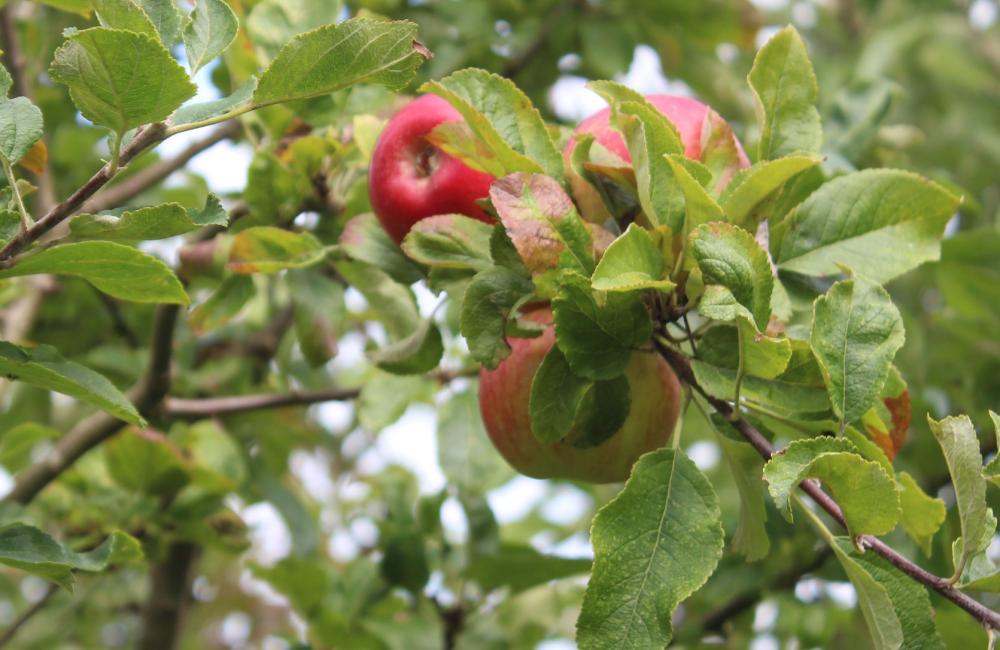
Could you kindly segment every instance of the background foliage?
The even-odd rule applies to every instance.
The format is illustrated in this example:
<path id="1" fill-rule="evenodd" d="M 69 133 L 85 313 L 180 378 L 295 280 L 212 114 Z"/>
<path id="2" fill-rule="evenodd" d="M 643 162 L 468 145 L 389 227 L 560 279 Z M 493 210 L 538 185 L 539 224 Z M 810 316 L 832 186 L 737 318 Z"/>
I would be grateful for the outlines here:
<path id="1" fill-rule="evenodd" d="M 940 448 L 926 419 L 968 412 L 988 454 L 996 445 L 987 410 L 1000 405 L 1000 230 L 1000 119 L 1000 42 L 995 1 L 755 2 L 628 0 L 367 0 L 342 4 L 326 0 L 200 0 L 187 28 L 187 2 L 144 1 L 8 0 L 3 8 L 4 65 L 13 72 L 11 97 L 29 96 L 44 117 L 44 147 L 36 144 L 17 168 L 26 202 L 36 218 L 84 184 L 123 140 L 126 171 L 81 208 L 88 215 L 71 221 L 64 246 L 132 246 L 159 256 L 95 277 L 56 258 L 21 262 L 64 273 L 9 279 L 0 284 L 3 341 L 55 346 L 61 358 L 0 347 L 3 373 L 26 379 L 1 384 L 0 465 L 19 481 L 65 433 L 85 427 L 96 406 L 153 431 L 130 428 L 85 455 L 33 500 L 17 491 L 3 503 L 2 519 L 34 528 L 3 528 L 12 548 L 38 548 L 40 530 L 61 544 L 65 557 L 15 557 L 0 573 L 0 620 L 7 623 L 45 603 L 9 645 L 20 648 L 159 647 L 176 603 L 188 602 L 179 647 L 499 648 L 571 647 L 590 564 L 589 527 L 593 517 L 621 488 L 515 478 L 485 440 L 457 312 L 447 304 L 433 314 L 444 355 L 439 369 L 408 353 L 436 342 L 412 338 L 438 300 L 420 281 L 423 271 L 380 238 L 367 212 L 366 167 L 377 132 L 408 92 L 461 68 L 476 66 L 511 77 L 550 121 L 570 125 L 581 79 L 625 78 L 647 91 L 664 82 L 627 73 L 634 60 L 654 53 L 668 79 L 717 109 L 744 143 L 759 141 L 748 75 L 758 47 L 787 22 L 803 35 L 817 76 L 825 176 L 878 166 L 914 171 L 963 196 L 940 259 L 887 283 L 907 333 L 895 361 L 912 397 L 914 421 L 893 466 L 950 507 L 942 528 L 891 533 L 888 541 L 937 575 L 951 575 L 951 540 L 967 532 Z M 744 491 L 734 464 L 757 462 L 689 408 L 682 445 L 715 487 L 727 542 L 717 573 L 678 609 L 673 621 L 674 643 L 694 648 L 706 634 L 725 647 L 867 647 L 871 642 L 844 569 L 798 513 L 793 526 L 766 500 L 770 553 L 752 565 L 731 548 Z M 317 51 L 278 52 L 295 35 L 356 15 L 372 17 L 363 30 L 382 30 L 378 16 L 411 20 L 432 60 L 406 49 L 372 55 L 404 59 L 403 70 L 370 74 L 330 63 L 313 76 L 302 73 Z M 164 84 L 158 99 L 118 103 L 94 91 L 93 78 L 79 78 L 79 49 L 101 38 L 124 40 L 113 49 L 146 48 L 141 71 L 112 60 L 107 75 L 136 73 L 140 84 Z M 168 400 L 140 415 L 117 392 L 164 380 L 150 351 L 164 326 L 164 303 L 188 301 L 177 319 Z M 233 98 L 218 105 L 184 107 L 173 119 L 176 138 L 129 163 L 130 128 L 164 118 L 196 91 L 186 72 L 199 66 L 200 96 Z M 985 647 L 985 634 L 963 611 L 931 592 L 938 632 L 948 648 Z M 245 181 L 226 188 L 188 159 L 217 144 L 216 167 L 236 166 L 252 151 Z M 288 405 L 250 411 L 190 399 L 294 393 Z M 808 304 L 826 283 L 786 283 L 792 305 Z M 45 389 L 53 371 L 75 378 L 66 399 Z M 97 24 L 94 7 L 111 27 L 123 25 L 142 36 L 80 31 Z M 0 219 L 4 242 L 16 234 L 20 218 L 13 203 Z M 441 475 L 414 460 L 420 445 L 434 447 Z M 21 159 L 18 138 L 0 132 L 0 156 Z M 71 258 L 92 260 L 121 250 L 76 248 Z M 416 364 L 409 376 L 386 373 L 396 363 Z M 332 261 L 328 273 L 307 267 L 326 254 Z M 159 55 L 161 39 L 187 67 Z M 696 473 L 680 456 L 659 460 Z M 143 229 L 153 205 L 158 232 Z M 151 590 L 168 599 L 164 609 L 147 597 Z M 220 118 L 245 112 L 238 127 Z M 53 590 L 41 576 L 73 589 Z"/>

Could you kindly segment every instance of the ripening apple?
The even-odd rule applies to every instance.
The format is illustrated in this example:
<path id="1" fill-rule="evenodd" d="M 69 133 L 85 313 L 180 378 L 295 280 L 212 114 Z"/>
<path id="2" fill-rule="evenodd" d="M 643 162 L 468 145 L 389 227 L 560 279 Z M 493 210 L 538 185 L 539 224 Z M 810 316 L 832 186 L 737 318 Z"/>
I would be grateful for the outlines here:
<path id="1" fill-rule="evenodd" d="M 634 352 L 625 373 L 630 386 L 631 401 L 629 413 L 622 427 L 601 444 L 586 449 L 572 446 L 573 432 L 557 443 L 543 444 L 532 433 L 529 406 L 532 381 L 540 364 L 555 342 L 551 310 L 542 307 L 526 315 L 527 319 L 549 325 L 541 336 L 531 339 L 509 339 L 512 353 L 494 370 L 483 369 L 480 374 L 479 400 L 481 413 L 485 427 L 494 445 L 511 466 L 523 474 L 537 478 L 562 478 L 598 483 L 618 482 L 627 479 L 634 463 L 642 454 L 662 447 L 670 437 L 679 415 L 681 396 L 680 384 L 675 374 L 660 356 L 651 352 Z"/>
<path id="2" fill-rule="evenodd" d="M 494 177 L 471 168 L 443 151 L 429 141 L 428 136 L 435 127 L 444 122 L 461 121 L 462 115 L 446 101 L 435 95 L 424 95 L 410 102 L 389 121 L 376 143 L 369 169 L 369 194 L 373 210 L 385 229 L 398 244 L 416 222 L 429 216 L 452 213 L 462 214 L 489 222 L 493 221 L 475 201 L 487 197 Z"/>
<path id="3" fill-rule="evenodd" d="M 693 160 L 700 160 L 703 152 L 704 126 L 709 116 L 710 107 L 696 100 L 687 97 L 667 95 L 649 95 L 645 98 L 675 125 L 684 148 L 684 155 Z M 575 130 L 574 134 L 592 134 L 596 142 L 626 162 L 631 162 L 631 157 L 622 135 L 611 123 L 611 108 L 605 108 L 582 121 Z M 602 222 L 608 215 L 599 196 L 589 184 L 573 172 L 570 160 L 577 138 L 569 138 L 563 153 L 571 188 L 582 213 L 588 220 Z M 737 168 L 749 167 L 750 163 L 739 141 L 733 136 L 737 157 Z"/>

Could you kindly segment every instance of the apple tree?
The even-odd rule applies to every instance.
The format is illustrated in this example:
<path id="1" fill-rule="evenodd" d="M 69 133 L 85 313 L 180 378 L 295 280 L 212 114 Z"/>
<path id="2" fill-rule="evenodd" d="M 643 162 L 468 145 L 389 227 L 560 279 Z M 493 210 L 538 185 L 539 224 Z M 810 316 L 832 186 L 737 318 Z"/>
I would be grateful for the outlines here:
<path id="1" fill-rule="evenodd" d="M 0 647 L 53 648 L 637 649 L 673 647 L 992 648 L 1000 624 L 997 544 L 1000 332 L 1000 121 L 1000 43 L 995 2 L 753 2 L 630 0 L 347 0 L 5 0 L 0 6 L 0 456 Z"/>

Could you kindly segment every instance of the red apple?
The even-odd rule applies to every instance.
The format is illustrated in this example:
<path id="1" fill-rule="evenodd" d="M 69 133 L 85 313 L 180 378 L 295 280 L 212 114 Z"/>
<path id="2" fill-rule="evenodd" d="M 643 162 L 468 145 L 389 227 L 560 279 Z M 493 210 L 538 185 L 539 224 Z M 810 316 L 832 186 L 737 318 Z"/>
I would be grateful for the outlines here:
<path id="1" fill-rule="evenodd" d="M 667 95 L 650 95 L 645 98 L 675 125 L 680 136 L 685 156 L 694 160 L 700 160 L 703 152 L 703 128 L 709 115 L 710 107 L 696 100 L 687 97 Z M 631 163 L 631 157 L 623 137 L 610 123 L 611 112 L 610 108 L 605 108 L 589 117 L 579 124 L 574 134 L 592 134 L 596 142 L 625 161 Z M 600 198 L 589 184 L 571 171 L 570 160 L 576 139 L 571 137 L 564 149 L 564 157 L 573 194 L 583 214 L 591 221 L 602 222 L 609 216 Z M 734 136 L 739 168 L 749 167 L 750 163 L 740 143 Z"/>
<path id="2" fill-rule="evenodd" d="M 440 214 L 457 213 L 491 222 L 490 217 L 477 205 L 476 200 L 487 197 L 493 179 L 491 175 L 472 169 L 432 144 L 427 137 L 436 126 L 444 122 L 463 120 L 461 114 L 443 99 L 435 95 L 424 95 L 414 100 L 396 114 L 384 128 L 374 149 L 369 171 L 369 196 L 375 213 L 386 230 L 398 244 L 416 222 L 427 217 Z"/>
<path id="3" fill-rule="evenodd" d="M 531 429 L 529 402 L 532 381 L 540 364 L 555 342 L 551 311 L 545 307 L 530 313 L 525 318 L 550 325 L 542 335 L 533 339 L 508 339 L 513 352 L 494 370 L 483 369 L 480 374 L 479 394 L 481 415 L 492 442 L 508 463 L 521 473 L 536 478 L 562 478 L 598 483 L 618 482 L 627 479 L 633 464 L 643 454 L 661 447 L 667 442 L 677 421 L 681 402 L 681 389 L 677 377 L 660 356 L 649 352 L 634 352 L 625 373 L 630 386 L 631 402 L 629 413 L 622 428 L 598 446 L 577 449 L 571 443 L 573 431 L 563 441 L 545 445 L 535 437 Z"/>

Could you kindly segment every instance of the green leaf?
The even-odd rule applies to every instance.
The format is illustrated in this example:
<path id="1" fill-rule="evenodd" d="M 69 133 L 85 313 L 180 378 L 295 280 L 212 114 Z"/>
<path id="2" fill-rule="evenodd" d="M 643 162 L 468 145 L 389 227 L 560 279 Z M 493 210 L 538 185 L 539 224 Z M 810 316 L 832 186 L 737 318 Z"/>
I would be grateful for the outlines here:
<path id="1" fill-rule="evenodd" d="M 623 428 L 631 409 L 631 388 L 627 374 L 613 378 L 595 381 L 586 394 L 577 415 L 569 442 L 574 448 L 583 449 L 599 446 Z"/>
<path id="2" fill-rule="evenodd" d="M 885 289 L 865 279 L 859 278 L 839 282 L 833 285 L 826 294 L 816 299 L 810 343 L 825 378 L 834 412 L 845 424 L 856 421 L 878 400 L 894 356 L 904 342 L 905 336 L 901 316 Z"/>
<path id="3" fill-rule="evenodd" d="M 17 97 L 10 100 L 0 99 L 0 157 L 11 163 L 15 163 L 25 156 L 32 147 L 43 136 L 43 116 L 41 110 L 25 97 Z"/>
<path id="4" fill-rule="evenodd" d="M 648 102 L 625 101 L 616 105 L 618 124 L 624 136 L 635 172 L 639 200 L 643 211 L 653 225 L 668 226 L 674 234 L 681 232 L 684 218 L 684 195 L 678 191 L 678 185 L 665 154 L 683 154 L 683 147 L 676 129 L 672 123 Z"/>
<path id="5" fill-rule="evenodd" d="M 483 425 L 478 398 L 475 390 L 465 390 L 454 395 L 442 404 L 438 411 L 437 432 L 437 453 L 439 463 L 449 482 L 464 492 L 482 494 L 501 485 L 513 476 L 513 472 L 496 452 Z"/>
<path id="6" fill-rule="evenodd" d="M 785 372 L 792 357 L 792 345 L 788 339 L 771 337 L 758 333 L 752 322 L 743 315 L 736 319 L 736 327 L 720 325 L 710 328 L 698 343 L 699 357 L 705 361 L 717 366 L 733 369 L 738 368 L 740 350 L 743 355 L 743 369 L 746 374 L 766 379 L 776 379 Z"/>
<path id="7" fill-rule="evenodd" d="M 823 140 L 819 113 L 815 107 L 818 85 L 804 43 L 796 30 L 790 26 L 776 33 L 758 52 L 748 78 L 757 103 L 758 122 L 761 133 L 757 160 L 771 160 L 796 152 L 818 152 Z"/>
<path id="8" fill-rule="evenodd" d="M 841 507 L 851 536 L 866 534 L 886 534 L 896 527 L 899 517 L 900 504 L 894 480 L 878 462 L 866 460 L 857 454 L 853 444 L 842 438 L 821 437 L 794 441 L 781 453 L 774 455 L 764 467 L 764 476 L 778 509 L 791 521 L 791 494 L 806 477 L 819 479 Z"/>
<path id="9" fill-rule="evenodd" d="M 175 125 L 183 125 L 201 121 L 220 116 L 231 111 L 237 107 L 249 104 L 256 89 L 257 81 L 256 76 L 251 76 L 238 88 L 229 95 L 220 99 L 190 104 L 183 106 L 176 111 L 171 119 L 171 123 Z"/>
<path id="10" fill-rule="evenodd" d="M 185 19 L 176 4 L 176 0 L 137 0 L 154 26 L 162 42 L 168 47 L 175 45 L 181 38 L 182 23 Z"/>
<path id="11" fill-rule="evenodd" d="M 109 473 L 116 483 L 127 490 L 163 497 L 173 496 L 190 481 L 189 464 L 176 444 L 161 433 L 150 430 L 127 428 L 101 446 Z"/>
<path id="12" fill-rule="evenodd" d="M 370 432 L 377 432 L 394 423 L 402 416 L 410 404 L 418 400 L 426 400 L 432 393 L 433 386 L 422 376 L 413 376 L 395 375 L 377 370 L 364 384 L 357 402 L 358 418 L 362 426 Z"/>
<path id="13" fill-rule="evenodd" d="M 996 455 L 984 468 L 984 473 L 985 477 L 996 485 L 1000 486 L 1000 455 Z M 994 430 L 997 441 L 1000 443 L 1000 415 L 991 410 L 988 412 L 994 427 Z M 998 448 L 1000 448 L 1000 444 L 998 444 Z"/>
<path id="14" fill-rule="evenodd" d="M 689 233 L 700 225 L 715 221 L 727 221 L 722 209 L 709 194 L 705 188 L 690 172 L 692 162 L 680 154 L 667 154 L 665 158 L 684 197 L 684 232 Z"/>
<path id="15" fill-rule="evenodd" d="M 101 241 L 89 241 L 59 245 L 31 254 L 10 268 L 0 271 L 0 278 L 48 273 L 78 276 L 88 281 L 101 291 L 121 300 L 144 303 L 172 303 L 186 305 L 189 300 L 180 282 L 167 265 L 157 258 L 121 244 Z"/>
<path id="16" fill-rule="evenodd" d="M 102 572 L 111 564 L 119 562 L 130 562 L 142 557 L 141 547 L 136 539 L 123 532 L 115 532 L 94 549 L 83 554 L 69 550 L 46 533 L 34 527 L 20 523 L 13 523 L 0 528 L 0 564 L 5 564 L 49 580 L 68 590 L 73 586 L 73 571 Z"/>
<path id="17" fill-rule="evenodd" d="M 556 180 L 540 174 L 515 173 L 496 180 L 490 188 L 490 198 L 508 235 L 526 267 L 533 273 L 540 273 L 559 267 L 570 268 L 589 275 L 594 269 L 591 237 L 578 214 L 572 201 Z"/>
<path id="18" fill-rule="evenodd" d="M 463 215 L 449 214 L 429 217 L 418 221 L 411 229 L 402 243 L 402 249 L 410 258 L 419 263 L 434 268 L 460 269 L 478 271 L 492 265 L 490 254 L 490 238 L 494 228 L 483 222 Z"/>
<path id="19" fill-rule="evenodd" d="M 236 15 L 224 0 L 200 0 L 193 10 L 183 33 L 183 38 L 187 56 L 192 72 L 196 72 L 206 64 L 224 52 L 236 37 L 238 29 L 238 23 Z"/>
<path id="20" fill-rule="evenodd" d="M 102 26 L 118 30 L 124 30 L 146 35 L 159 40 L 159 35 L 153 23 L 139 4 L 134 0 L 92 0 L 93 7 Z"/>
<path id="21" fill-rule="evenodd" d="M 997 521 L 991 509 L 987 506 L 986 495 L 987 483 L 982 471 L 982 458 L 978 439 L 972 421 L 965 415 L 956 417 L 948 417 L 936 422 L 928 416 L 928 423 L 932 432 L 942 449 L 954 489 L 962 535 L 960 540 L 956 540 L 956 576 L 961 576 L 964 569 L 973 558 L 987 549 L 996 529 Z"/>
<path id="22" fill-rule="evenodd" d="M 582 650 L 665 647 L 672 637 L 671 615 L 676 606 L 700 587 L 714 571 L 723 551 L 724 537 L 718 500 L 709 482 L 691 460 L 678 451 L 662 449 L 640 457 L 623 491 L 595 515 L 591 536 L 595 552 L 593 569 L 577 624 L 577 641 Z"/>
<path id="23" fill-rule="evenodd" d="M 791 155 L 772 160 L 763 160 L 748 168 L 737 173 L 719 197 L 719 201 L 728 221 L 751 232 L 755 232 L 761 221 L 767 216 L 761 206 L 785 185 L 791 179 L 800 173 L 821 163 L 823 158 L 817 155 Z"/>
<path id="24" fill-rule="evenodd" d="M 592 289 L 599 291 L 626 292 L 649 289 L 668 291 L 677 286 L 666 277 L 669 270 L 663 254 L 647 231 L 633 223 L 629 225 L 626 232 L 613 241 L 607 249 L 595 269 L 591 278 Z"/>
<path id="25" fill-rule="evenodd" d="M 302 207 L 307 197 L 313 196 L 315 190 L 309 177 L 301 170 L 285 162 L 272 152 L 265 150 L 258 150 L 255 154 L 248 171 L 246 188 L 243 195 L 253 217 L 259 221 L 268 223 L 281 222 L 289 222 L 302 212 Z"/>
<path id="26" fill-rule="evenodd" d="M 541 363 L 532 381 L 529 404 L 532 432 L 539 441 L 546 444 L 555 443 L 561 440 L 570 433 L 586 394 L 594 386 L 592 381 L 575 375 L 565 357 L 557 346 L 552 346 Z"/>
<path id="27" fill-rule="evenodd" d="M 460 332 L 466 337 L 471 356 L 488 368 L 494 368 L 511 352 L 505 338 L 507 324 L 517 304 L 534 292 L 534 286 L 530 279 L 521 273 L 502 266 L 494 266 L 477 273 L 466 290 L 461 309 Z"/>
<path id="28" fill-rule="evenodd" d="M 931 555 L 933 537 L 937 532 L 946 519 L 946 508 L 944 502 L 940 499 L 931 497 L 923 491 L 912 476 L 906 472 L 899 472 L 897 478 L 900 494 L 901 511 L 900 524 L 905 532 L 916 542 L 926 556 Z"/>
<path id="29" fill-rule="evenodd" d="M 358 83 L 378 84 L 397 91 L 412 79 L 418 66 L 429 57 L 429 53 L 416 40 L 416 25 L 406 21 L 388 21 L 363 18 L 353 18 L 340 23 L 326 25 L 297 36 L 285 45 L 261 76 L 252 101 L 261 106 L 329 94 Z"/>
<path id="30" fill-rule="evenodd" d="M 739 521 L 731 541 L 733 550 L 745 556 L 748 562 L 754 562 L 767 556 L 770 549 L 770 541 L 766 527 L 767 513 L 765 502 L 765 485 L 762 479 L 764 462 L 757 451 L 749 443 L 737 441 L 738 432 L 731 431 L 732 425 L 718 414 L 712 414 L 711 423 L 724 457 L 738 489 L 740 509 Z M 719 432 L 730 430 L 732 435 L 724 435 Z"/>
<path id="31" fill-rule="evenodd" d="M 99 239 L 132 243 L 141 241 L 165 239 L 184 234 L 208 225 L 227 226 L 228 216 L 217 196 L 210 194 L 203 210 L 189 210 L 176 203 L 168 203 L 131 210 L 122 210 L 100 215 L 82 214 L 69 221 L 72 235 L 81 239 Z"/>
<path id="32" fill-rule="evenodd" d="M 561 181 L 564 173 L 563 161 L 541 116 L 528 97 L 510 80 L 481 69 L 470 68 L 455 72 L 439 81 L 428 81 L 419 90 L 441 96 L 460 112 L 468 125 L 506 173 L 522 172 L 542 173 Z"/>
<path id="33" fill-rule="evenodd" d="M 797 413 L 817 414 L 829 411 L 830 403 L 827 391 L 817 368 L 815 375 L 798 373 L 795 366 L 802 355 L 793 345 L 792 356 L 785 372 L 774 380 L 767 380 L 751 375 L 744 376 L 741 394 L 748 402 L 759 404 L 767 408 L 790 414 Z M 730 399 L 734 394 L 736 367 L 721 367 L 697 360 L 693 360 L 692 365 L 698 383 L 709 393 L 722 399 Z M 815 367 L 811 352 L 805 350 L 806 353 Z"/>
<path id="34" fill-rule="evenodd" d="M 517 544 L 503 544 L 496 553 L 479 555 L 474 558 L 464 574 L 475 581 L 486 591 L 507 587 L 512 595 L 548 582 L 588 572 L 592 564 L 589 559 L 574 559 L 542 554 L 530 546 Z"/>
<path id="35" fill-rule="evenodd" d="M 79 400 L 96 406 L 121 419 L 134 424 L 144 425 L 145 422 L 127 398 L 105 377 L 81 365 L 62 358 L 54 347 L 42 345 L 31 349 L 18 347 L 0 340 L 0 375 L 73 397 Z"/>
<path id="36" fill-rule="evenodd" d="M 605 304 L 599 305 L 595 299 L 587 279 L 575 274 L 567 274 L 558 295 L 552 302 L 558 346 L 576 375 L 595 380 L 614 379 L 623 373 L 630 359 L 632 350 L 647 342 L 652 334 L 652 323 L 645 306 L 635 293 L 607 293 Z"/>
<path id="37" fill-rule="evenodd" d="M 196 334 L 202 334 L 213 331 L 224 325 L 234 318 L 254 295 L 254 285 L 251 277 L 244 275 L 234 275 L 225 279 L 213 293 L 202 303 L 196 306 L 190 313 L 188 319 L 189 325 Z"/>
<path id="38" fill-rule="evenodd" d="M 348 285 L 358 290 L 364 297 L 373 316 L 384 326 L 392 341 L 400 341 L 407 338 L 418 326 L 421 319 L 413 293 L 409 288 L 394 281 L 383 271 L 366 263 L 342 261 L 335 263 L 335 268 Z"/>
<path id="39" fill-rule="evenodd" d="M 381 225 L 373 213 L 364 213 L 349 220 L 338 240 L 342 249 L 353 259 L 368 263 L 381 269 L 397 281 L 406 284 L 411 284 L 422 279 L 425 275 L 411 260 L 407 258 Z"/>
<path id="40" fill-rule="evenodd" d="M 293 232 L 275 227 L 262 226 L 245 229 L 233 237 L 228 265 L 229 269 L 236 273 L 244 274 L 261 273 L 273 273 L 292 268 L 305 268 L 321 262 L 326 254 L 326 250 L 316 237 L 307 232 Z"/>
<path id="41" fill-rule="evenodd" d="M 32 451 L 39 442 L 56 439 L 62 435 L 59 431 L 36 422 L 26 422 L 11 428 L 4 432 L 0 438 L 0 463 L 10 474 L 14 475 L 30 463 Z"/>
<path id="42" fill-rule="evenodd" d="M 939 185 L 912 173 L 895 170 L 866 170 L 839 177 L 821 186 L 787 216 L 781 226 L 788 229 L 775 248 L 775 260 L 779 268 L 808 275 L 826 275 L 839 273 L 841 264 L 850 267 L 858 274 L 881 283 L 892 279 L 927 261 L 940 259 L 940 239 L 945 226 L 959 205 L 959 199 Z"/>
<path id="43" fill-rule="evenodd" d="M 371 354 L 370 359 L 382 369 L 395 374 L 421 374 L 433 370 L 438 366 L 444 351 L 441 334 L 432 318 L 422 319 L 419 325 L 410 335 Z"/>
<path id="44" fill-rule="evenodd" d="M 338 22 L 342 8 L 341 0 L 262 0 L 254 5 L 246 21 L 248 31 L 255 46 L 261 48 L 272 59 L 286 43 L 299 34 L 330 24 Z"/>
<path id="45" fill-rule="evenodd" d="M 858 562 L 858 558 L 866 556 L 851 555 L 847 550 L 850 540 L 835 540 L 831 545 L 846 574 L 854 586 L 858 596 L 859 606 L 871 634 L 875 650 L 898 650 L 903 647 L 904 631 L 893 598 L 890 594 L 888 586 L 876 579 L 863 565 Z M 895 593 L 900 587 L 897 580 L 891 582 Z M 902 600 L 905 596 L 905 592 L 895 596 Z M 906 601 L 907 606 L 913 604 Z M 918 645 L 909 647 L 924 647 Z"/>
<path id="46" fill-rule="evenodd" d="M 767 255 L 749 232 L 730 224 L 715 222 L 696 227 L 689 238 L 692 254 L 702 272 L 706 289 L 699 310 L 706 317 L 718 320 L 733 320 L 740 314 L 747 315 L 761 332 L 766 328 L 770 315 L 770 302 L 773 285 L 773 278 Z M 710 292 L 712 286 L 717 287 Z"/>
<path id="47" fill-rule="evenodd" d="M 49 74 L 55 80 L 68 86 L 72 100 L 88 120 L 121 134 L 141 125 L 165 119 L 196 92 L 196 87 L 162 44 L 147 35 L 105 28 L 93 28 L 72 33 L 63 45 L 56 50 Z"/>
<path id="48" fill-rule="evenodd" d="M 326 277 L 322 273 L 310 270 L 294 269 L 288 272 L 285 278 L 292 297 L 294 312 L 294 329 L 303 355 L 311 367 L 320 367 L 336 355 L 338 338 L 346 327 L 347 312 L 343 285 Z"/>

